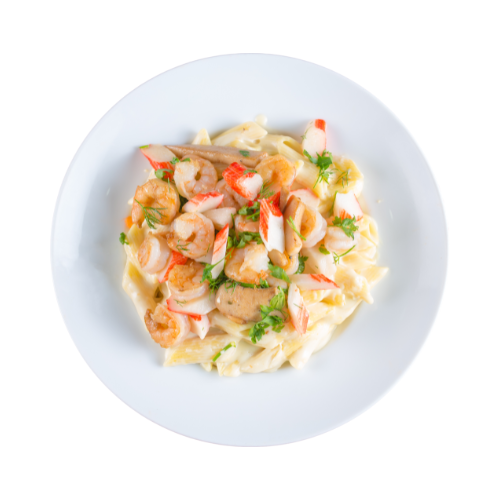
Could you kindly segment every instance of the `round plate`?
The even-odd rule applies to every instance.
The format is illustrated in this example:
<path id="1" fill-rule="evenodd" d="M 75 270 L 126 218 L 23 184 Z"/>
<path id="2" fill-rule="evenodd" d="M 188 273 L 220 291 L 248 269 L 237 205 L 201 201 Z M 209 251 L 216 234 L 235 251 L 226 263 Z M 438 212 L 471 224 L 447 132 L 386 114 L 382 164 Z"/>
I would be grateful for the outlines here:
<path id="1" fill-rule="evenodd" d="M 310 63 L 280 56 L 249 54 L 204 59 L 170 70 L 140 86 L 115 105 L 95 126 L 78 151 L 64 179 L 54 216 L 52 238 L 52 260 L 54 284 L 62 315 L 73 340 L 91 369 L 114 394 L 142 415 L 172 431 L 204 441 L 232 445 L 257 446 L 288 443 L 318 435 L 347 422 L 378 400 L 405 371 L 423 344 L 437 312 L 445 280 L 447 247 L 445 220 L 438 191 L 426 161 L 403 125 L 374 97 L 354 83 L 332 71 Z M 162 349 L 150 339 L 131 301 L 120 286 L 125 259 L 118 237 L 129 209 L 127 201 L 142 182 L 149 165 L 137 147 L 149 143 L 188 143 L 202 127 L 212 135 L 263 113 L 268 116 L 270 128 L 299 138 L 310 118 L 323 118 L 328 124 L 328 149 L 352 158 L 365 176 L 364 198 L 379 227 L 381 239 L 379 264 L 391 268 L 387 276 L 373 289 L 374 305 L 362 304 L 337 339 L 313 356 L 302 371 L 287 366 L 274 373 L 225 378 L 194 365 L 164 369 Z"/>

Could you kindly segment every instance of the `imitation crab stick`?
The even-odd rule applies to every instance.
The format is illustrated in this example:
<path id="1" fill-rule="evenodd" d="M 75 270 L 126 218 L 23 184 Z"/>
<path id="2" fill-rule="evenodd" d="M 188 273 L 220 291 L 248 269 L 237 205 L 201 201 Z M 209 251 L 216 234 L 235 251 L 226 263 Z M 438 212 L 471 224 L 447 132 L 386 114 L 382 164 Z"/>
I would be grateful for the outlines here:
<path id="1" fill-rule="evenodd" d="M 309 319 L 309 315 L 299 289 L 296 284 L 292 283 L 288 290 L 288 307 L 293 325 L 295 329 L 299 334 L 303 335 L 306 333 Z"/>
<path id="2" fill-rule="evenodd" d="M 217 235 L 214 241 L 213 253 L 212 260 L 212 265 L 216 266 L 211 270 L 212 278 L 215 279 L 218 277 L 224 268 L 224 261 L 226 254 L 226 250 L 229 232 L 229 224 L 226 225 Z"/>
<path id="3" fill-rule="evenodd" d="M 336 283 L 328 278 L 322 274 L 293 274 L 290 278 L 293 283 L 297 285 L 300 289 L 305 290 L 332 290 L 340 288 Z"/>
<path id="4" fill-rule="evenodd" d="M 164 146 L 160 145 L 148 145 L 140 148 L 142 153 L 149 161 L 154 170 L 165 169 L 171 170 L 172 174 L 168 173 L 165 173 L 164 178 L 167 177 L 172 178 L 174 171 L 174 167 L 171 161 L 176 158 L 174 154 L 169 149 Z"/>
<path id="5" fill-rule="evenodd" d="M 223 176 L 227 184 L 238 194 L 246 199 L 251 200 L 256 199 L 263 184 L 263 180 L 261 176 L 254 172 L 250 172 L 238 163 L 234 162 L 223 171 Z"/>
<path id="6" fill-rule="evenodd" d="M 337 193 L 334 204 L 333 211 L 333 215 L 342 219 L 349 218 L 351 219 L 355 217 L 359 222 L 363 217 L 363 213 L 358 201 L 353 191 L 351 191 L 345 194 L 341 193 Z"/>
<path id="7" fill-rule="evenodd" d="M 161 283 L 166 282 L 168 279 L 170 271 L 177 265 L 184 265 L 189 259 L 177 251 L 172 251 L 170 258 L 167 263 L 163 270 L 158 273 L 158 281 Z"/>
<path id="8" fill-rule="evenodd" d="M 210 322 L 207 315 L 193 315 L 189 316 L 189 320 L 191 328 L 191 332 L 197 334 L 203 341 L 210 327 Z"/>
<path id="9" fill-rule="evenodd" d="M 167 299 L 167 306 L 170 311 L 191 316 L 205 315 L 215 309 L 215 295 L 207 293 L 201 297 L 188 301 L 175 299 L 171 297 Z"/>
<path id="10" fill-rule="evenodd" d="M 183 207 L 183 211 L 189 213 L 195 212 L 200 213 L 215 209 L 223 202 L 224 195 L 218 192 L 213 191 L 211 192 L 198 194 L 189 200 Z"/>
<path id="11" fill-rule="evenodd" d="M 260 213 L 259 232 L 261 237 L 268 252 L 276 250 L 284 254 L 285 248 L 285 241 L 283 221 L 283 215 L 277 206 L 266 199 L 262 199 L 260 202 Z"/>
<path id="12" fill-rule="evenodd" d="M 308 123 L 303 138 L 302 144 L 303 150 L 312 156 L 322 154 L 326 148 L 326 124 L 324 120 L 320 119 L 316 119 Z"/>

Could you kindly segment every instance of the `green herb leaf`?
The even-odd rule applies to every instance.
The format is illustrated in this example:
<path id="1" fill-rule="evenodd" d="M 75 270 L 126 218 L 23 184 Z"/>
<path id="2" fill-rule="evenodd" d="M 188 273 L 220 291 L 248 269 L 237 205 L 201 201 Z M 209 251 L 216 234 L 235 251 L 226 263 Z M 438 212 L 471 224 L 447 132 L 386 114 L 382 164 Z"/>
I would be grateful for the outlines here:
<path id="1" fill-rule="evenodd" d="M 250 173 L 258 173 L 257 170 L 251 169 L 246 169 L 243 173 L 243 175 L 246 175 Z"/>
<path id="2" fill-rule="evenodd" d="M 340 263 L 339 262 L 340 258 L 346 255 L 354 249 L 356 245 L 353 245 L 350 249 L 340 255 L 334 252 L 333 253 L 334 262 L 336 265 Z"/>
<path id="3" fill-rule="evenodd" d="M 247 157 L 251 156 L 250 155 L 250 152 L 245 150 L 240 150 L 239 152 L 242 156 Z"/>
<path id="4" fill-rule="evenodd" d="M 175 165 L 175 164 L 179 163 L 180 160 L 176 157 L 175 157 L 170 161 L 171 165 Z"/>
<path id="5" fill-rule="evenodd" d="M 184 159 L 180 161 L 182 162 L 190 162 L 191 161 L 190 158 L 184 158 Z"/>
<path id="6" fill-rule="evenodd" d="M 248 219 L 255 222 L 255 221 L 259 220 L 260 214 L 260 203 L 254 202 L 253 203 L 250 207 L 250 205 L 246 205 L 239 209 L 237 213 L 237 214 L 241 215 L 245 215 Z M 233 225 L 234 227 L 234 222 Z"/>
<path id="7" fill-rule="evenodd" d="M 300 255 L 298 257 L 299 261 L 299 265 L 297 270 L 295 274 L 302 274 L 304 271 L 305 267 L 305 263 L 308 259 L 308 257 L 304 257 Z"/>
<path id="8" fill-rule="evenodd" d="M 335 217 L 332 226 L 336 227 L 340 227 L 348 237 L 354 239 L 354 232 L 360 228 L 355 225 L 356 219 L 355 217 L 351 218 L 345 217 L 347 218 L 342 219 L 339 217 Z"/>
<path id="9" fill-rule="evenodd" d="M 161 224 L 161 219 L 162 215 L 161 210 L 167 210 L 169 207 L 159 207 L 155 208 L 142 205 L 137 199 L 134 199 L 138 204 L 141 208 L 146 221 L 148 226 L 152 229 L 156 229 L 155 224 Z"/>
<path id="10" fill-rule="evenodd" d="M 235 342 L 232 342 L 228 344 L 217 354 L 216 354 L 212 360 L 214 362 L 216 362 L 219 357 L 220 357 L 222 353 L 233 347 L 235 348 L 236 346 Z"/>
<path id="11" fill-rule="evenodd" d="M 285 293 L 281 287 L 278 287 L 278 292 L 271 300 L 269 306 L 261 306 L 261 312 L 262 320 L 251 327 L 249 334 L 251 339 L 254 344 L 262 338 L 265 333 L 265 329 L 271 325 L 274 332 L 280 332 L 284 326 L 284 320 L 282 316 L 276 315 L 270 315 L 270 313 L 276 310 L 281 312 L 284 316 L 286 314 L 284 310 L 286 299 Z"/>
<path id="12" fill-rule="evenodd" d="M 268 266 L 269 270 L 271 271 L 271 275 L 276 278 L 279 279 L 286 281 L 288 283 L 290 283 L 290 280 L 288 276 L 285 271 L 281 267 L 273 265 L 274 264 L 269 263 Z"/>
<path id="13" fill-rule="evenodd" d="M 126 244 L 129 245 L 129 243 L 126 236 L 124 232 L 121 232 L 119 238 L 119 240 L 122 245 Z"/>
<path id="14" fill-rule="evenodd" d="M 318 177 L 313 187 L 314 188 L 320 182 L 329 183 L 329 178 L 333 173 L 333 171 L 329 169 L 333 162 L 331 152 L 324 150 L 322 154 L 317 155 L 317 158 L 312 157 L 305 149 L 304 152 L 304 156 L 306 156 L 310 162 L 316 165 L 319 169 Z"/>
<path id="15" fill-rule="evenodd" d="M 290 215 L 289 219 L 287 219 L 287 222 L 295 233 L 304 241 L 307 239 L 300 233 L 295 224 L 293 220 Z"/>
<path id="16" fill-rule="evenodd" d="M 144 145 L 139 147 L 141 149 L 147 148 L 150 146 L 148 145 Z"/>
<path id="17" fill-rule="evenodd" d="M 267 181 L 269 182 L 264 182 L 260 190 L 259 197 L 257 198 L 268 198 L 274 195 L 276 193 L 275 192 L 270 190 L 271 186 L 271 181 Z"/>
<path id="18" fill-rule="evenodd" d="M 318 249 L 321 253 L 325 255 L 329 255 L 330 254 L 330 250 L 329 252 L 324 245 L 321 245 Z"/>
<path id="19" fill-rule="evenodd" d="M 157 178 L 161 180 L 165 180 L 166 175 L 168 180 L 168 174 L 172 175 L 173 173 L 173 171 L 169 169 L 159 169 L 155 171 L 155 175 Z"/>

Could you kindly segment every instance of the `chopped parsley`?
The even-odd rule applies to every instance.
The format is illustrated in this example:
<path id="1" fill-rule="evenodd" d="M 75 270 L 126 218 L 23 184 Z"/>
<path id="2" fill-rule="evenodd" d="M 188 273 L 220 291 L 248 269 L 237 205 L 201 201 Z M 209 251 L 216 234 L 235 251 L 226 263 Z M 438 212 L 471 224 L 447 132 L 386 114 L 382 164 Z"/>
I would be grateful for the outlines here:
<path id="1" fill-rule="evenodd" d="M 332 153 L 324 150 L 322 154 L 318 154 L 316 158 L 312 157 L 305 149 L 304 154 L 308 159 L 312 163 L 316 165 L 319 169 L 318 177 L 313 187 L 314 188 L 320 182 L 324 182 L 328 184 L 330 175 L 334 172 L 328 168 L 333 164 L 332 157 Z"/>
<path id="2" fill-rule="evenodd" d="M 284 320 L 282 316 L 278 315 L 270 315 L 271 312 L 278 311 L 283 314 L 287 313 L 283 310 L 286 302 L 284 292 L 279 286 L 278 288 L 279 292 L 271 300 L 269 306 L 260 306 L 261 312 L 262 320 L 252 326 L 249 333 L 250 339 L 254 344 L 262 339 L 266 328 L 271 327 L 273 331 L 280 332 L 284 326 Z"/>
<path id="3" fill-rule="evenodd" d="M 274 195 L 276 193 L 275 192 L 270 190 L 271 186 L 271 181 L 267 181 L 269 182 L 264 182 L 260 190 L 260 192 L 258 198 L 268 198 Z"/>
<path id="4" fill-rule="evenodd" d="M 158 179 L 162 180 L 169 179 L 169 175 L 170 177 L 173 173 L 173 171 L 169 169 L 165 168 L 166 169 L 159 169 L 155 171 L 155 175 Z"/>
<path id="5" fill-rule="evenodd" d="M 271 275 L 276 278 L 279 279 L 286 281 L 288 283 L 290 283 L 290 280 L 288 276 L 285 271 L 281 267 L 273 265 L 269 262 L 268 267 L 271 272 Z"/>
<path id="6" fill-rule="evenodd" d="M 160 210 L 167 210 L 169 207 L 159 207 L 155 208 L 142 205 L 138 200 L 134 198 L 134 199 L 138 204 L 141 208 L 146 221 L 148 226 L 152 229 L 156 229 L 155 224 L 161 224 L 161 219 L 163 215 Z"/>
<path id="7" fill-rule="evenodd" d="M 215 362 L 216 362 L 219 357 L 220 357 L 222 353 L 233 347 L 235 348 L 236 346 L 235 342 L 230 342 L 232 343 L 227 344 L 220 352 L 213 357 L 212 361 Z"/>
<path id="8" fill-rule="evenodd" d="M 148 145 L 144 145 L 139 147 L 141 149 L 147 148 L 150 146 Z"/>
<path id="9" fill-rule="evenodd" d="M 249 151 L 241 150 L 239 152 L 242 156 L 247 157 L 251 156 L 250 155 L 250 152 Z"/>
<path id="10" fill-rule="evenodd" d="M 321 245 L 318 249 L 320 252 L 321 253 L 325 255 L 329 255 L 330 253 L 330 251 L 326 249 L 327 248 L 323 245 Z"/>
<path id="11" fill-rule="evenodd" d="M 246 175 L 250 173 L 258 173 L 257 170 L 251 169 L 246 169 L 243 173 L 243 175 Z"/>
<path id="12" fill-rule="evenodd" d="M 307 239 L 300 233 L 300 232 L 297 228 L 293 220 L 290 215 L 289 219 L 287 219 L 287 222 L 295 233 L 304 241 Z"/>
<path id="13" fill-rule="evenodd" d="M 336 183 L 337 185 L 340 181 L 342 183 L 342 187 L 345 187 L 345 185 L 349 186 L 349 179 L 350 169 L 344 170 L 346 171 L 342 171 L 339 169 L 335 168 L 336 171 L 340 172 L 340 173 L 337 178 Z"/>
<path id="14" fill-rule="evenodd" d="M 354 232 L 360 228 L 355 225 L 356 219 L 355 217 L 350 218 L 346 217 L 347 218 L 342 219 L 336 216 L 333 221 L 332 226 L 341 228 L 346 235 L 354 240 Z"/>
<path id="15" fill-rule="evenodd" d="M 170 164 L 174 166 L 175 164 L 179 163 L 180 160 L 176 157 L 174 157 L 170 162 Z"/>
<path id="16" fill-rule="evenodd" d="M 180 161 L 184 162 L 187 162 L 191 161 L 190 158 L 184 158 L 184 159 Z"/>
<path id="17" fill-rule="evenodd" d="M 232 248 L 236 248 L 238 249 L 243 248 L 252 241 L 255 241 L 258 245 L 263 243 L 259 232 L 242 231 L 238 235 L 233 227 L 229 232 L 227 247 L 228 250 Z"/>
<path id="18" fill-rule="evenodd" d="M 126 236 L 124 232 L 121 232 L 119 238 L 119 240 L 122 245 L 126 244 L 129 245 L 129 243 Z"/>
<path id="19" fill-rule="evenodd" d="M 247 204 L 238 210 L 237 214 L 241 215 L 245 215 L 248 219 L 255 222 L 255 221 L 259 220 L 260 214 L 260 204 L 256 202 L 249 202 L 253 204 L 251 205 Z"/>
<path id="20" fill-rule="evenodd" d="M 306 257 L 299 255 L 298 257 L 299 261 L 299 265 L 297 270 L 295 274 L 302 274 L 304 271 L 305 267 L 305 263 L 308 259 L 308 257 Z"/>

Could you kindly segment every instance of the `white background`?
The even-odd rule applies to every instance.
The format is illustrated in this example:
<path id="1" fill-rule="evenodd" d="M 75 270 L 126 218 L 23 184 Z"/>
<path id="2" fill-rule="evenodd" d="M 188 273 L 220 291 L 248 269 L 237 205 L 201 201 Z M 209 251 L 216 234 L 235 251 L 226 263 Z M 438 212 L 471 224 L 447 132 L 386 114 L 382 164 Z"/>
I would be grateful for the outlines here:
<path id="1" fill-rule="evenodd" d="M 288 1 L 256 0 L 252 2 L 86 1 L 3 2 L 0 11 L 0 48 L 2 55 L 0 126 L 2 147 L 1 326 L 0 376 L 1 386 L 0 497 L 5 499 L 170 498 L 206 498 L 475 499 L 500 499 L 500 361 L 499 290 L 497 188 L 500 177 L 500 120 L 499 19 L 496 1 Z M 124 405 L 95 377 L 74 347 L 59 313 L 52 284 L 49 256 L 50 225 L 57 194 L 68 165 L 87 133 L 114 103 L 143 82 L 168 69 L 199 58 L 237 52 L 261 52 L 293 56 L 323 65 L 352 79 L 382 100 L 404 123 L 428 159 L 440 189 L 446 212 L 450 246 L 447 284 L 440 311 L 426 345 L 411 368 L 391 392 L 365 414 L 326 435 L 292 445 L 252 449 L 224 447 L 194 441 L 158 427 Z"/>

